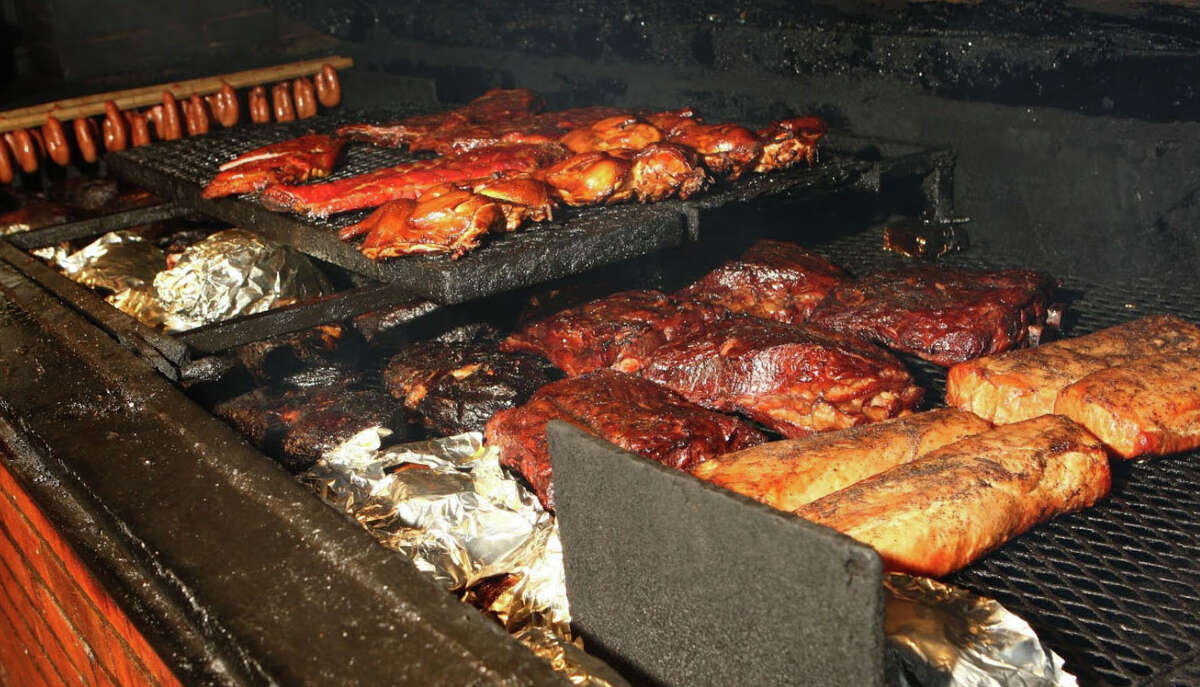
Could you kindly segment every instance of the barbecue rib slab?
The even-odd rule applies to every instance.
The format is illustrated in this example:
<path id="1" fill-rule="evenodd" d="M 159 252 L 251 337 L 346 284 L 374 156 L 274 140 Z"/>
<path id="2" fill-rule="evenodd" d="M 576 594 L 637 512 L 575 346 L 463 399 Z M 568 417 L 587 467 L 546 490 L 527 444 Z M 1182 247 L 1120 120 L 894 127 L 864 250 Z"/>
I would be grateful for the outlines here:
<path id="1" fill-rule="evenodd" d="M 727 262 L 676 294 L 680 297 L 715 303 L 736 312 L 786 323 L 804 322 L 831 290 L 849 277 L 842 270 L 820 256 L 808 252 L 796 244 L 782 241 L 760 240 L 750 247 L 741 258 Z"/>
<path id="2" fill-rule="evenodd" d="M 1173 453 L 1200 447 L 1200 355 L 1195 351 L 1184 352 L 1174 351 L 1095 372 L 1068 386 L 1059 394 L 1053 412 L 1067 416 L 1081 424 L 1098 437 L 1111 449 L 1125 458 Z"/>
<path id="3" fill-rule="evenodd" d="M 289 470 L 300 471 L 308 468 L 324 453 L 360 431 L 373 426 L 389 427 L 402 438 L 405 425 L 401 405 L 382 392 L 349 388 L 344 382 L 322 386 L 279 392 L 263 387 L 216 405 L 213 413 L 228 422 L 268 455 L 272 455 Z"/>
<path id="4" fill-rule="evenodd" d="M 559 371 L 542 358 L 530 354 L 500 352 L 494 344 L 469 344 L 428 341 L 410 346 L 391 358 L 384 369 L 384 381 L 392 396 L 403 401 L 405 406 L 418 417 L 422 425 L 433 434 L 445 436 L 470 431 L 483 431 L 487 422 L 496 412 L 523 404 L 537 389 L 562 377 Z"/>
<path id="5" fill-rule="evenodd" d="M 1039 329 L 1046 319 L 1047 304 L 1055 287 L 1054 279 L 1044 274 L 1027 270 L 982 271 L 936 267 L 918 267 L 909 269 L 881 271 L 836 287 L 811 315 L 810 322 L 846 333 L 859 334 L 890 348 L 910 353 L 944 366 L 1011 349 L 1026 344 L 1031 326 Z"/>
<path id="6" fill-rule="evenodd" d="M 762 443 L 763 435 L 741 420 L 694 406 L 668 390 L 645 380 L 608 369 L 552 383 L 537 391 L 524 406 L 496 413 L 486 426 L 487 443 L 497 447 L 503 464 L 517 469 L 532 486 L 547 509 L 555 507 L 550 461 L 545 434 L 546 424 L 553 419 L 564 420 L 621 447 L 673 468 L 684 470 L 712 457 Z"/>
<path id="7" fill-rule="evenodd" d="M 657 348 L 645 358 L 639 374 L 702 406 L 726 412 L 738 412 L 790 438 L 891 418 L 914 407 L 923 394 L 898 358 L 859 338 L 805 325 L 792 325 L 744 316 L 735 316 Z"/>
<path id="8" fill-rule="evenodd" d="M 937 449 L 966 437 L 989 430 L 991 425 L 970 413 L 954 409 L 939 409 L 839 431 L 823 433 L 800 439 L 771 442 L 709 460 L 695 467 L 691 472 L 697 477 L 752 498 L 778 509 L 790 512 L 813 501 L 894 467 L 911 462 Z"/>
<path id="9" fill-rule="evenodd" d="M 386 125 L 354 124 L 341 127 L 337 130 L 337 135 L 353 140 L 367 142 L 386 147 L 398 147 L 422 138 L 441 135 L 447 131 L 470 125 L 477 125 L 525 118 L 541 110 L 544 104 L 540 95 L 528 89 L 492 89 L 463 106 L 443 112 L 410 117 Z"/>
<path id="10" fill-rule="evenodd" d="M 656 290 L 622 292 L 569 309 L 528 325 L 506 338 L 501 345 L 502 350 L 532 352 L 544 356 L 569 375 L 577 375 L 611 366 L 626 372 L 636 372 L 647 355 L 663 344 L 684 337 L 704 324 L 724 318 L 728 312 L 715 305 L 677 299 Z"/>
<path id="11" fill-rule="evenodd" d="M 330 182 L 302 185 L 277 184 L 268 187 L 259 198 L 270 209 L 295 212 L 320 217 L 352 210 L 379 206 L 389 201 L 401 199 L 415 200 L 429 188 L 442 184 L 480 180 L 504 172 L 531 172 L 558 162 L 567 156 L 567 150 L 558 144 L 507 144 L 474 150 L 430 160 L 417 160 Z"/>
<path id="12" fill-rule="evenodd" d="M 1034 349 L 1014 351 L 957 364 L 948 371 L 946 387 L 946 403 L 970 411 L 997 424 L 1011 423 L 1054 412 L 1055 400 L 1064 388 L 1092 374 L 1110 367 L 1129 364 L 1138 359 L 1174 351 L 1200 351 L 1200 327 L 1174 316 L 1156 315 L 1111 327 L 1083 336 L 1055 341 Z"/>
<path id="13" fill-rule="evenodd" d="M 941 448 L 917 460 L 873 476 L 794 511 L 799 516 L 839 531 L 875 548 L 888 570 L 938 577 L 959 569 L 1044 520 L 1094 504 L 1109 492 L 1111 481 L 1108 458 L 1102 444 L 1086 430 L 1063 416 L 1048 415 L 977 434 Z"/>
<path id="14" fill-rule="evenodd" d="M 202 191 L 202 198 L 214 198 L 237 194 L 258 192 L 272 184 L 288 183 L 293 184 L 327 176 L 331 172 L 343 145 L 343 140 L 326 135 L 312 134 L 255 149 L 221 165 L 217 174 Z"/>

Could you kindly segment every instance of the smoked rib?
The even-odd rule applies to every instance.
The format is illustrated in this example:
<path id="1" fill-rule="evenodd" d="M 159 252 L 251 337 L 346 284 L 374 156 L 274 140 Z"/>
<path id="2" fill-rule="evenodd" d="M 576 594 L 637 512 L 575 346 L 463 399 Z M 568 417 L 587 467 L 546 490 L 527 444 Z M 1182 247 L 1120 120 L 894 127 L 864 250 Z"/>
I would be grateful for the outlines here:
<path id="1" fill-rule="evenodd" d="M 1085 335 L 1044 344 L 1035 349 L 1015 351 L 957 364 L 949 370 L 946 388 L 946 403 L 972 412 L 996 424 L 1007 424 L 1054 412 L 1055 400 L 1061 390 L 1089 375 L 1111 367 L 1128 364 L 1138 359 L 1172 351 L 1200 351 L 1200 327 L 1174 316 L 1156 314 Z"/>
<path id="2" fill-rule="evenodd" d="M 1054 406 L 1054 412 L 1068 416 L 1096 435 L 1113 451 L 1126 458 L 1173 453 L 1200 447 L 1200 353 L 1174 351 L 1095 372 L 1072 384 L 1059 393 Z"/>
<path id="3" fill-rule="evenodd" d="M 546 424 L 553 419 L 566 421 L 621 447 L 673 468 L 684 470 L 712 457 L 761 443 L 765 437 L 748 424 L 736 418 L 709 411 L 689 403 L 669 390 L 636 377 L 607 369 L 555 382 L 540 388 L 523 406 L 494 413 L 485 430 L 487 443 L 499 449 L 501 463 L 519 471 L 532 486 L 547 509 L 555 507 L 550 458 L 546 438 Z"/>
<path id="4" fill-rule="evenodd" d="M 782 510 L 792 511 L 815 500 L 896 466 L 913 461 L 943 446 L 990 429 L 990 425 L 972 414 L 955 409 L 939 409 L 848 429 L 814 435 L 806 438 L 771 442 L 719 457 L 697 465 L 692 471 L 695 476 Z"/>
<path id="5" fill-rule="evenodd" d="M 955 442 L 916 460 L 859 482 L 796 510 L 796 515 L 834 529 L 876 549 L 888 570 L 937 577 L 958 570 L 1042 521 L 1092 505 L 1107 494 L 1112 486 L 1108 458 L 1101 442 L 1081 426 L 1062 416 L 1048 415 L 1008 425 Z"/>
<path id="6" fill-rule="evenodd" d="M 738 412 L 790 438 L 882 420 L 910 411 L 919 401 L 923 393 L 898 358 L 860 338 L 802 324 L 791 325 L 737 314 L 661 346 L 644 358 L 639 367 L 642 376 L 675 391 L 692 402 L 722 412 Z"/>

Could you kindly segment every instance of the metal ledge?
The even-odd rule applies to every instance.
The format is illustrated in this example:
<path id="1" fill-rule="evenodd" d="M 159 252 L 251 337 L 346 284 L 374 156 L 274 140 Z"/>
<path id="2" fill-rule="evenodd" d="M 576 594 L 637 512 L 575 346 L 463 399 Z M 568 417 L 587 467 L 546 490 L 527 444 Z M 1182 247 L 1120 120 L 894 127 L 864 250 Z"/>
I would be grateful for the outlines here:
<path id="1" fill-rule="evenodd" d="M 0 264 L 0 441 L 15 457 L 7 465 L 175 673 L 188 684 L 238 685 L 259 684 L 352 685 L 365 684 L 562 685 L 562 680 L 495 625 L 430 582 L 405 559 L 378 546 L 364 531 L 320 503 L 281 469 L 246 444 L 131 353 L 8 266 Z"/>

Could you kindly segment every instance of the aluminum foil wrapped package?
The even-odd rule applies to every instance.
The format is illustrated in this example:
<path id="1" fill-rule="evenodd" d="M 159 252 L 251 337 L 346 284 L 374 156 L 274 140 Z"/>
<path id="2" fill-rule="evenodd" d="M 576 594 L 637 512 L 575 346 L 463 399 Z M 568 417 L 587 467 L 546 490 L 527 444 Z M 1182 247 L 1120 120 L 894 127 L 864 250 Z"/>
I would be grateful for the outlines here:
<path id="1" fill-rule="evenodd" d="M 544 627 L 569 638 L 569 615 L 557 522 L 542 507 L 534 495 L 500 467 L 496 450 L 482 447 L 482 434 L 475 432 L 378 450 L 387 431 L 376 428 L 359 433 L 319 460 L 302 478 L 314 486 L 324 499 L 349 513 L 384 544 L 407 554 L 421 570 L 428 572 L 448 589 L 463 593 L 469 601 L 478 601 L 474 587 L 482 582 L 496 590 L 484 608 L 511 631 L 530 626 Z"/>
<path id="2" fill-rule="evenodd" d="M 153 282 L 168 331 L 182 331 L 237 316 L 251 314 L 304 299 L 319 296 L 332 291 L 326 279 L 307 257 L 293 250 L 241 229 L 229 229 L 214 234 L 187 248 L 171 269 L 160 272 Z"/>
<path id="3" fill-rule="evenodd" d="M 934 580 L 897 573 L 885 575 L 885 634 L 888 645 L 888 677 L 890 683 L 902 687 L 1076 687 L 1076 678 L 1063 670 L 1063 660 L 1042 644 L 1029 624 L 993 600 Z"/>
<path id="4" fill-rule="evenodd" d="M 59 268 L 70 278 L 91 288 L 100 288 L 115 292 L 151 284 L 159 272 L 166 268 L 166 256 L 161 250 L 137 234 L 127 231 L 116 231 L 104 234 L 80 250 L 58 260 Z"/>
<path id="5" fill-rule="evenodd" d="M 163 324 L 163 314 L 155 291 L 152 285 L 148 284 L 138 286 L 124 289 L 106 297 L 106 302 L 138 320 L 149 327 L 156 328 Z"/>

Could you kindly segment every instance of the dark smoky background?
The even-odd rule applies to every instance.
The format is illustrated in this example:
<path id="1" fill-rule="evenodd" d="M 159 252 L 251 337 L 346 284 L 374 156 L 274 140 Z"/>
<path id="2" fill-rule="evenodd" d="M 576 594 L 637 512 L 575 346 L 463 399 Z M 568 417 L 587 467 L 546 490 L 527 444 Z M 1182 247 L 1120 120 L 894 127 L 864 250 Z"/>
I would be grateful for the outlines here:
<path id="1" fill-rule="evenodd" d="M 1200 9 L 1195 2 L 1140 3 L 1117 0 L 1026 0 L 961 3 L 857 0 L 639 3 L 583 0 L 521 2 L 420 0 L 398 3 L 357 0 L 213 0 L 203 3 L 148 3 L 131 0 L 0 0 L 0 104 L 11 107 L 69 95 L 243 69 L 331 53 L 353 56 L 359 66 L 344 76 L 347 107 L 376 107 L 408 101 L 462 102 L 491 87 L 525 86 L 543 92 L 554 106 L 593 104 L 668 106 L 693 105 L 709 117 L 759 121 L 795 113 L 815 113 L 856 134 L 951 146 L 959 152 L 955 194 L 958 215 L 967 217 L 973 246 L 999 256 L 1093 281 L 1144 276 L 1167 282 L 1190 279 L 1200 265 L 1200 48 Z"/>

